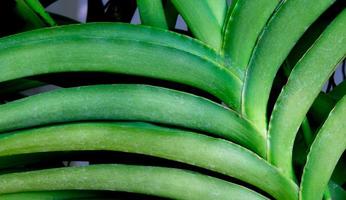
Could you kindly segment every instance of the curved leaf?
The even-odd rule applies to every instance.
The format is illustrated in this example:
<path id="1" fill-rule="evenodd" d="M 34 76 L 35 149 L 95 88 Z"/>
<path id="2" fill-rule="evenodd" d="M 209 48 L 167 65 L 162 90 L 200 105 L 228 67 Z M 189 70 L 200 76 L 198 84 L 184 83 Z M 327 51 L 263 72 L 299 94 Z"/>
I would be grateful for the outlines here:
<path id="1" fill-rule="evenodd" d="M 207 0 L 196 1 L 176 0 L 171 0 L 188 25 L 192 32 L 197 38 L 206 43 L 217 50 L 220 50 L 221 46 L 222 33 L 222 25 L 220 25 L 211 7 L 210 8 L 211 1 Z M 219 2 L 221 0 L 214 0 L 215 1 Z"/>
<path id="2" fill-rule="evenodd" d="M 15 1 L 16 5 L 16 13 L 23 19 L 24 19 L 26 23 L 25 28 L 27 30 L 29 30 L 44 27 L 45 25 L 45 23 L 41 20 L 27 3 L 26 1 L 22 0 L 17 0 Z"/>
<path id="3" fill-rule="evenodd" d="M 234 108 L 239 108 L 241 81 L 231 72 L 214 61 L 210 61 L 215 54 L 212 50 L 192 40 L 168 32 L 147 28 L 141 28 L 129 25 L 99 24 L 77 25 L 35 31 L 5 38 L 0 41 L 0 82 L 21 78 L 28 76 L 59 72 L 92 71 L 137 75 L 162 79 L 182 83 L 202 89 L 220 98 L 228 105 Z M 200 55 L 192 55 L 191 51 L 196 52 Z M 154 43 L 150 41 L 159 40 Z M 152 35 L 149 33 L 158 33 Z"/>
<path id="4" fill-rule="evenodd" d="M 223 27 L 226 15 L 227 9 L 227 4 L 226 0 L 206 0 L 207 4 L 208 4 L 211 11 L 215 17 L 218 22 L 221 28 L 222 27 Z"/>
<path id="5" fill-rule="evenodd" d="M 293 47 L 298 40 L 303 34 L 306 29 L 336 0 L 288 0 L 283 3 L 272 17 L 265 28 L 253 52 L 248 68 L 243 91 L 242 107 L 244 115 L 256 124 L 261 131 L 265 132 L 267 125 L 267 118 L 266 113 L 268 100 L 270 95 L 271 87 L 278 69 Z"/>
<path id="6" fill-rule="evenodd" d="M 42 5 L 39 0 L 24 0 L 28 6 L 40 16 L 47 24 L 51 26 L 55 26 L 56 24 L 56 23 L 52 17 L 46 12 L 44 7 Z"/>
<path id="7" fill-rule="evenodd" d="M 255 186 L 270 194 L 277 199 L 295 199 L 298 195 L 298 188 L 292 181 L 284 177 L 278 170 L 256 155 L 249 151 L 239 146 L 224 140 L 190 132 L 173 129 L 162 128 L 155 126 L 149 126 L 145 124 L 131 123 L 83 123 L 81 124 L 75 124 L 55 126 L 44 128 L 21 131 L 4 135 L 0 139 L 0 156 L 8 156 L 22 154 L 45 152 L 104 150 L 127 152 L 144 154 L 182 162 L 208 169 L 239 179 Z"/>
<path id="8" fill-rule="evenodd" d="M 223 53 L 230 64 L 227 64 L 238 70 L 241 77 L 244 77 L 248 63 L 254 47 L 258 38 L 266 23 L 279 3 L 281 1 L 275 0 L 249 1 L 248 0 L 238 0 L 233 6 L 235 7 L 228 14 L 224 32 L 223 37 L 223 43 L 222 47 Z"/>
<path id="9" fill-rule="evenodd" d="M 90 198 L 95 197 L 99 197 L 99 198 L 103 196 L 102 192 L 82 191 L 38 191 L 34 192 L 30 192 L 16 193 L 6 194 L 0 195 L 0 199 L 3 200 L 50 200 L 54 199 L 63 200 L 67 200 L 85 198 L 89 199 Z"/>
<path id="10" fill-rule="evenodd" d="M 153 26 L 165 29 L 169 29 L 167 24 L 163 7 L 162 2 L 162 0 L 137 0 L 137 4 L 139 11 L 142 24 Z"/>
<path id="11" fill-rule="evenodd" d="M 286 175 L 293 176 L 292 163 L 292 152 L 295 136 L 306 114 L 321 90 L 325 82 L 335 69 L 337 65 L 343 58 L 346 54 L 346 27 L 344 26 L 346 22 L 346 10 L 344 10 L 327 28 L 309 50 L 297 64 L 293 70 L 286 85 L 279 96 L 274 108 L 271 118 L 269 129 L 270 145 L 269 154 L 269 160 L 275 165 L 282 169 Z"/>
<path id="12" fill-rule="evenodd" d="M 142 166 L 109 164 L 107 165 L 98 165 L 83 167 L 76 167 L 49 169 L 29 172 L 8 174 L 0 176 L 0 194 L 18 192 L 41 190 L 86 190 L 103 190 L 120 191 L 146 194 L 175 199 L 187 199 L 185 200 L 195 199 L 267 199 L 261 195 L 241 186 L 235 184 L 211 177 L 183 170 L 170 168 Z"/>
<path id="13" fill-rule="evenodd" d="M 29 97 L 2 105 L 0 105 L 0 132 L 53 123 L 83 120 L 132 120 L 147 121 L 167 124 L 181 126 L 208 132 L 212 134 L 232 140 L 245 146 L 262 155 L 265 155 L 265 140 L 253 127 L 249 122 L 242 118 L 236 113 L 228 109 L 203 98 L 189 94 L 168 89 L 157 87 L 141 85 L 98 85 L 94 86 L 90 86 L 57 90 Z"/>
<path id="14" fill-rule="evenodd" d="M 346 95 L 338 102 L 333 110 L 320 130 L 316 138 L 311 147 L 308 157 L 307 162 L 304 168 L 300 190 L 300 197 L 302 200 L 309 199 L 313 200 L 318 199 L 322 199 L 324 190 L 327 186 L 328 182 L 337 163 L 342 154 L 346 148 L 346 123 L 345 125 L 346 117 Z"/>

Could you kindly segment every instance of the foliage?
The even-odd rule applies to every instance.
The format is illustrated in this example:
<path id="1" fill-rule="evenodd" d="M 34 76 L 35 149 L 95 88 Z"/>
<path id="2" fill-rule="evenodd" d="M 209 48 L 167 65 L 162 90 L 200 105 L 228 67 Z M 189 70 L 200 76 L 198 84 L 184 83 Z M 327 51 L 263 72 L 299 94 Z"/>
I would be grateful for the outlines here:
<path id="1" fill-rule="evenodd" d="M 345 199 L 346 169 L 345 155 L 346 143 L 346 81 L 336 85 L 333 76 L 339 65 L 345 80 L 346 34 L 346 3 L 342 0 L 264 0 L 260 1 L 234 0 L 229 6 L 227 0 L 148 0 L 126 1 L 110 0 L 104 6 L 102 0 L 89 0 L 87 23 L 82 25 L 68 18 L 46 12 L 44 8 L 55 0 L 14 0 L 1 2 L 2 18 L 12 18 L 12 23 L 0 21 L 0 87 L 0 199 L 108 199 L 116 197 L 123 199 L 141 198 L 146 199 L 269 199 Z M 175 29 L 178 14 L 186 21 L 189 31 Z M 136 6 L 140 13 L 141 25 L 129 24 Z M 29 91 L 34 91 L 47 86 L 59 88 L 53 91 L 45 91 L 27 95 Z M 65 161 L 88 161 L 89 165 L 74 167 Z M 327 92 L 321 91 L 327 81 Z"/>

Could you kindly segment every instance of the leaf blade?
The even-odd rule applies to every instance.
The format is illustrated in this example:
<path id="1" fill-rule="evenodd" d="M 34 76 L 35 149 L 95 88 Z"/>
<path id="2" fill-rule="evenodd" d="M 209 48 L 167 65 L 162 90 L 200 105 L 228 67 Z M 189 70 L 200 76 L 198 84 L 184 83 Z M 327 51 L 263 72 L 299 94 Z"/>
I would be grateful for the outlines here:
<path id="1" fill-rule="evenodd" d="M 211 49 L 189 38 L 158 29 L 146 28 L 129 25 L 118 25 L 103 23 L 76 25 L 39 30 L 5 38 L 1 40 L 0 50 L 1 82 L 34 75 L 60 72 L 89 71 L 128 74 L 162 79 L 181 83 L 202 89 L 215 95 L 232 108 L 239 109 L 240 99 L 241 82 L 237 76 L 217 62 L 219 56 Z M 157 33 L 156 38 L 152 33 Z M 120 32 L 114 33 L 115 29 Z M 134 34 L 139 36 L 133 38 Z M 30 59 L 19 59 L 30 57 Z"/>
<path id="2" fill-rule="evenodd" d="M 139 11 L 142 24 L 158 27 L 164 29 L 168 29 L 168 27 L 162 3 L 162 0 L 137 0 L 137 4 Z"/>
<path id="3" fill-rule="evenodd" d="M 307 162 L 304 168 L 300 190 L 300 197 L 302 200 L 309 199 L 318 199 L 322 198 L 324 189 L 327 187 L 329 180 L 336 165 L 338 160 L 346 148 L 345 125 L 346 101 L 346 97 L 343 97 L 337 104 L 322 127 L 317 135 L 315 140 L 312 145 L 309 153 Z M 328 162 L 321 163 L 320 160 L 328 160 Z M 331 145 L 334 148 L 330 148 Z"/>
<path id="4" fill-rule="evenodd" d="M 299 38 L 307 28 L 310 25 L 335 1 L 333 0 L 309 0 L 307 1 L 291 0 L 283 3 L 268 23 L 255 48 L 248 67 L 246 79 L 244 85 L 242 102 L 243 114 L 256 124 L 264 133 L 268 123 L 266 114 L 267 108 L 267 103 L 269 98 L 271 87 L 277 71 Z M 305 12 L 307 7 L 310 8 L 309 12 Z"/>
<path id="5" fill-rule="evenodd" d="M 0 157 L 13 155 L 44 152 L 76 151 L 103 150 L 144 154 L 181 162 L 211 170 L 244 181 L 257 187 L 272 195 L 278 199 L 293 199 L 298 196 L 298 188 L 292 181 L 286 178 L 275 168 L 251 152 L 239 146 L 227 141 L 192 132 L 158 127 L 145 124 L 133 123 L 102 123 L 89 123 L 69 124 L 38 129 L 26 130 L 8 134 L 0 138 Z"/>
<path id="6" fill-rule="evenodd" d="M 59 122 L 64 122 L 86 120 L 121 120 L 146 121 L 174 125 L 207 132 L 225 138 L 236 141 L 250 148 L 262 155 L 265 155 L 265 140 L 247 120 L 241 118 L 237 113 L 206 99 L 186 93 L 164 88 L 144 85 L 119 84 L 117 85 L 101 85 L 62 89 L 28 97 L 23 99 L 5 104 L 0 106 L 0 113 L 4 116 L 0 120 L 0 132 Z"/>
<path id="7" fill-rule="evenodd" d="M 228 13 L 227 20 L 225 24 L 225 28 L 223 36 L 223 40 L 222 51 L 228 62 L 231 67 L 236 67 L 240 71 L 241 77 L 244 77 L 249 60 L 254 47 L 258 38 L 266 23 L 275 9 L 279 3 L 279 0 L 252 1 L 242 0 L 238 0 L 233 6 L 235 7 Z"/>
<path id="8" fill-rule="evenodd" d="M 239 199 L 267 199 L 262 196 L 241 186 L 208 176 L 195 173 L 189 171 L 171 168 L 113 164 L 104 165 L 96 165 L 83 167 L 58 168 L 22 173 L 16 173 L 0 176 L 0 182 L 2 186 L 0 193 L 19 192 L 23 191 L 44 190 L 79 189 L 120 191 L 147 194 L 176 199 L 228 199 L 232 197 Z M 214 192 L 210 192 L 210 188 L 213 188 Z"/>
<path id="9" fill-rule="evenodd" d="M 299 127 L 310 107 L 319 93 L 324 83 L 335 69 L 337 65 L 343 58 L 346 54 L 346 48 L 344 45 L 346 41 L 346 28 L 343 26 L 346 21 L 346 10 L 344 10 L 328 27 L 310 49 L 297 64 L 294 68 L 285 87 L 280 94 L 274 108 L 271 118 L 269 127 L 270 145 L 270 151 L 269 160 L 275 165 L 284 170 L 285 174 L 292 177 L 293 176 L 292 163 L 292 151 L 295 137 Z"/>
<path id="10" fill-rule="evenodd" d="M 172 2 L 176 8 L 183 17 L 186 22 L 193 33 L 197 38 L 209 45 L 218 51 L 221 46 L 221 32 L 222 28 L 219 24 L 207 1 L 194 1 L 176 0 L 172 0 Z"/>

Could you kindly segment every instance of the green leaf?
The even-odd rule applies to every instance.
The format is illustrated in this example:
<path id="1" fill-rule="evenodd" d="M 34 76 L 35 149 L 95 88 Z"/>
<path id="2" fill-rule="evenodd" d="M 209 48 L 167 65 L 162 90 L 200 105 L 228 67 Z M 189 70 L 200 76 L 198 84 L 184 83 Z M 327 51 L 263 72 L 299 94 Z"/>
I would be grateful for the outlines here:
<path id="1" fill-rule="evenodd" d="M 211 11 L 215 17 L 218 22 L 219 26 L 222 27 L 223 27 L 226 15 L 227 9 L 227 4 L 226 0 L 206 0 L 206 2 L 208 5 Z"/>
<path id="2" fill-rule="evenodd" d="M 0 156 L 8 156 L 22 154 L 45 152 L 78 151 L 103 150 L 136 153 L 154 156 L 186 163 L 214 171 L 229 176 L 234 177 L 257 187 L 270 194 L 277 199 L 295 199 L 298 195 L 298 188 L 293 182 L 282 175 L 278 170 L 256 155 L 246 149 L 227 141 L 191 132 L 165 128 L 136 123 L 82 123 L 78 124 L 71 124 L 14 132 L 5 135 L 0 138 Z"/>
<path id="3" fill-rule="evenodd" d="M 57 25 L 53 18 L 46 12 L 44 7 L 42 5 L 39 0 L 25 0 L 26 4 L 35 12 L 45 21 L 48 25 L 53 26 Z"/>
<path id="4" fill-rule="evenodd" d="M 327 28 L 308 51 L 297 64 L 292 71 L 287 83 L 281 92 L 275 105 L 271 118 L 269 129 L 270 146 L 269 153 L 269 160 L 275 165 L 282 169 L 286 175 L 293 177 L 292 162 L 292 152 L 295 136 L 306 114 L 321 90 L 325 82 L 335 69 L 337 65 L 343 58 L 346 54 L 346 28 L 344 25 L 346 22 L 346 10 L 344 10 Z"/>
<path id="5" fill-rule="evenodd" d="M 94 197 L 100 197 L 105 196 L 101 193 L 103 192 L 87 191 L 81 191 L 75 190 L 77 191 L 40 191 L 30 192 L 16 193 L 6 194 L 0 195 L 0 199 L 3 200 L 53 200 L 51 199 L 66 200 L 77 199 L 86 198 L 88 199 Z"/>
<path id="6" fill-rule="evenodd" d="M 241 77 L 244 77 L 249 60 L 256 42 L 266 23 L 277 6 L 280 1 L 276 0 L 248 1 L 250 0 L 238 0 L 231 11 L 228 12 L 227 19 L 225 26 L 223 37 L 223 42 L 222 49 L 223 53 L 227 59 L 228 65 L 238 70 Z"/>
<path id="7" fill-rule="evenodd" d="M 342 200 L 346 199 L 346 192 L 341 186 L 337 184 L 332 181 L 329 181 L 328 186 L 331 196 L 331 199 L 334 200 Z"/>
<path id="8" fill-rule="evenodd" d="M 168 25 L 168 27 L 171 31 L 172 28 L 174 30 L 176 25 L 177 19 L 177 18 L 179 14 L 175 7 L 172 3 L 171 1 L 166 1 L 164 5 L 165 15 L 166 20 Z"/>
<path id="9" fill-rule="evenodd" d="M 261 195 L 246 188 L 238 185 L 215 178 L 179 169 L 158 167 L 112 164 L 106 165 L 98 165 L 83 167 L 76 167 L 49 169 L 22 173 L 14 173 L 0 176 L 0 194 L 17 192 L 41 190 L 73 190 L 77 189 L 90 190 L 99 190 L 120 191 L 146 194 L 175 199 L 230 199 L 268 199 Z"/>
<path id="10" fill-rule="evenodd" d="M 94 23 L 96 24 L 75 25 L 38 30 L 8 37 L 0 40 L 0 82 L 41 74 L 64 72 L 103 72 L 127 74 L 157 78 L 185 84 L 207 91 L 222 100 L 231 107 L 237 109 L 240 103 L 241 85 L 240 79 L 229 70 L 219 64 L 219 57 L 214 51 L 198 42 L 183 36 L 163 30 L 111 23 Z"/>
<path id="11" fill-rule="evenodd" d="M 26 2 L 25 0 L 16 0 L 16 10 L 18 15 L 26 21 L 26 24 L 25 29 L 28 30 L 44 27 L 45 25 L 44 23 L 36 14 Z"/>
<path id="12" fill-rule="evenodd" d="M 334 88 L 333 89 L 332 91 L 328 93 L 328 97 L 329 96 L 334 99 L 338 101 L 339 100 L 344 96 L 345 96 L 346 92 L 346 81 L 344 81 L 342 82 Z"/>
<path id="13" fill-rule="evenodd" d="M 218 20 L 214 13 L 214 10 L 210 7 L 212 3 L 206 0 L 198 1 L 174 0 L 172 2 L 175 6 L 184 19 L 194 35 L 199 39 L 219 51 L 221 47 L 222 33 L 222 25 L 220 25 Z M 221 0 L 214 1 L 212 2 L 217 3 Z"/>
<path id="14" fill-rule="evenodd" d="M 265 140 L 248 121 L 240 117 L 237 113 L 222 106 L 200 97 L 185 93 L 158 87 L 142 85 L 120 85 L 100 85 L 63 89 L 32 96 L 5 104 L 0 106 L 0 112 L 3 117 L 0 120 L 0 132 L 59 122 L 65 122 L 83 120 L 129 120 L 154 122 L 180 126 L 207 132 L 239 143 L 251 149 L 261 155 L 265 155 Z"/>
<path id="15" fill-rule="evenodd" d="M 307 28 L 336 0 L 307 0 L 303 1 L 299 0 L 288 0 L 282 4 L 271 18 L 261 35 L 251 57 L 244 85 L 242 104 L 243 114 L 256 124 L 261 131 L 265 132 L 268 123 L 266 114 L 268 101 L 270 94 L 272 84 L 279 68 L 291 50 Z"/>
<path id="16" fill-rule="evenodd" d="M 309 111 L 309 115 L 318 126 L 323 123 L 329 114 L 330 112 L 334 107 L 336 103 L 336 101 L 327 95 L 323 92 L 320 92 L 314 101 Z"/>
<path id="17" fill-rule="evenodd" d="M 165 29 L 169 29 L 167 24 L 163 7 L 162 2 L 162 0 L 137 0 L 137 4 L 139 11 L 142 24 L 153 26 Z"/>
<path id="18" fill-rule="evenodd" d="M 309 121 L 307 117 L 305 117 L 302 122 L 301 127 L 303 133 L 304 139 L 307 145 L 310 146 L 312 144 L 314 136 L 313 137 L 313 132 L 310 125 Z"/>
<path id="19" fill-rule="evenodd" d="M 337 163 L 342 154 L 346 148 L 346 123 L 345 125 L 346 117 L 346 96 L 339 101 L 329 116 L 317 135 L 315 140 L 312 145 L 308 157 L 307 162 L 304 168 L 300 190 L 300 196 L 302 200 L 310 200 L 321 199 L 323 195 L 324 190 L 327 186 L 328 182 Z"/>

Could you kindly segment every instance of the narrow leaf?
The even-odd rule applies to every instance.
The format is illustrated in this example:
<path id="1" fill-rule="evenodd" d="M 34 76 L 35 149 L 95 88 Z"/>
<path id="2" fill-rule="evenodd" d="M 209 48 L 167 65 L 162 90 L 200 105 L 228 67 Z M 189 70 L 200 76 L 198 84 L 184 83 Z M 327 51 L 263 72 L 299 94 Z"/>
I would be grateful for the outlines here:
<path id="1" fill-rule="evenodd" d="M 16 10 L 18 15 L 26 21 L 25 29 L 28 30 L 44 27 L 45 25 L 45 24 L 36 14 L 29 6 L 24 0 L 16 0 Z"/>
<path id="2" fill-rule="evenodd" d="M 197 38 L 206 43 L 217 50 L 220 50 L 221 46 L 221 37 L 222 27 L 219 23 L 216 17 L 211 9 L 209 2 L 205 0 L 201 1 L 196 1 L 176 0 L 172 0 L 172 4 L 173 3 L 188 25 L 192 32 Z"/>
<path id="3" fill-rule="evenodd" d="M 342 154 L 346 148 L 346 123 L 345 125 L 346 117 L 346 97 L 343 97 L 337 104 L 320 130 L 316 138 L 311 147 L 308 157 L 307 162 L 304 168 L 300 190 L 300 198 L 303 200 L 309 200 L 322 199 L 323 194 L 324 190 L 327 186 L 328 182 L 337 163 Z"/>
<path id="4" fill-rule="evenodd" d="M 211 11 L 215 17 L 218 22 L 219 26 L 222 27 L 223 27 L 226 15 L 227 9 L 227 4 L 226 0 L 206 0 L 207 3 Z"/>
<path id="5" fill-rule="evenodd" d="M 56 23 L 52 17 L 46 12 L 44 7 L 42 5 L 39 0 L 25 0 L 25 1 L 29 7 L 41 17 L 47 24 L 51 26 L 55 26 L 56 24 Z"/>
<path id="6" fill-rule="evenodd" d="M 297 64 L 293 70 L 286 85 L 279 96 L 274 108 L 271 118 L 269 129 L 270 143 L 270 153 L 269 160 L 275 165 L 282 169 L 286 175 L 293 176 L 292 165 L 292 150 L 296 134 L 303 120 L 314 100 L 318 95 L 326 81 L 346 54 L 346 27 L 344 26 L 346 22 L 346 10 L 344 10 L 327 28 L 309 50 Z"/>
<path id="7" fill-rule="evenodd" d="M 166 21 L 164 9 L 163 10 L 162 0 L 137 0 L 137 4 L 139 11 L 142 24 L 161 28 L 165 29 L 169 29 Z"/>
<path id="8" fill-rule="evenodd" d="M 107 165 L 98 165 L 82 167 L 76 167 L 49 169 L 22 173 L 14 173 L 0 176 L 0 194 L 18 192 L 41 190 L 41 191 L 48 190 L 100 190 L 119 191 L 146 194 L 175 199 L 207 199 L 266 199 L 265 197 L 244 187 L 211 177 L 183 170 L 170 168 L 113 164 Z"/>
<path id="9" fill-rule="evenodd" d="M 176 26 L 177 18 L 179 14 L 175 7 L 174 6 L 171 1 L 166 1 L 164 5 L 165 15 L 166 20 L 168 25 L 168 27 L 170 30 L 174 30 L 175 26 Z"/>
<path id="10" fill-rule="evenodd" d="M 244 181 L 257 187 L 270 194 L 277 199 L 295 199 L 298 194 L 298 188 L 293 182 L 282 175 L 278 170 L 256 155 L 242 147 L 227 141 L 191 132 L 174 129 L 162 128 L 145 124 L 131 123 L 80 123 L 20 131 L 0 137 L 0 157 L 13 155 L 46 152 L 77 151 L 103 150 L 136 153 L 154 156 L 186 163 L 214 171 Z"/>
<path id="11" fill-rule="evenodd" d="M 303 1 L 299 0 L 287 0 L 282 4 L 271 18 L 264 30 L 254 50 L 252 57 L 251 57 L 243 91 L 243 100 L 242 105 L 244 115 L 256 124 L 261 131 L 265 131 L 268 123 L 266 114 L 268 101 L 270 94 L 272 84 L 279 68 L 291 50 L 307 28 L 336 0 L 307 0 Z"/>
<path id="12" fill-rule="evenodd" d="M 247 120 L 241 118 L 237 113 L 222 106 L 200 97 L 185 93 L 159 87 L 140 85 L 105 85 L 89 86 L 56 90 L 32 96 L 16 101 L 11 102 L 0 106 L 0 112 L 2 117 L 0 119 L 0 132 L 48 124 L 52 123 L 85 120 L 126 120 L 145 121 L 161 123 L 180 126 L 207 132 L 239 143 L 249 148 L 263 156 L 265 153 L 265 140 Z"/>
<path id="13" fill-rule="evenodd" d="M 123 25 L 111 23 L 76 25 L 44 29 L 8 37 L 0 40 L 0 82 L 41 74 L 64 72 L 102 72 L 126 74 L 157 78 L 185 84 L 207 91 L 220 99 L 233 108 L 238 109 L 240 106 L 241 80 L 229 70 L 218 64 L 218 55 L 211 49 L 194 40 L 167 31 L 130 25 Z"/>
<path id="14" fill-rule="evenodd" d="M 248 1 L 250 0 L 238 0 L 231 11 L 228 12 L 227 20 L 225 26 L 223 37 L 223 53 L 227 59 L 228 65 L 238 70 L 242 77 L 244 77 L 249 60 L 256 42 L 266 23 L 276 8 L 280 1 L 276 0 Z"/>
<path id="15" fill-rule="evenodd" d="M 56 199 L 63 200 L 74 199 L 87 198 L 87 199 L 95 197 L 101 198 L 106 195 L 101 194 L 103 193 L 101 192 L 87 191 L 81 191 L 75 190 L 77 191 L 44 191 L 28 192 L 16 193 L 6 194 L 0 195 L 0 199 L 3 200 L 49 200 Z"/>

